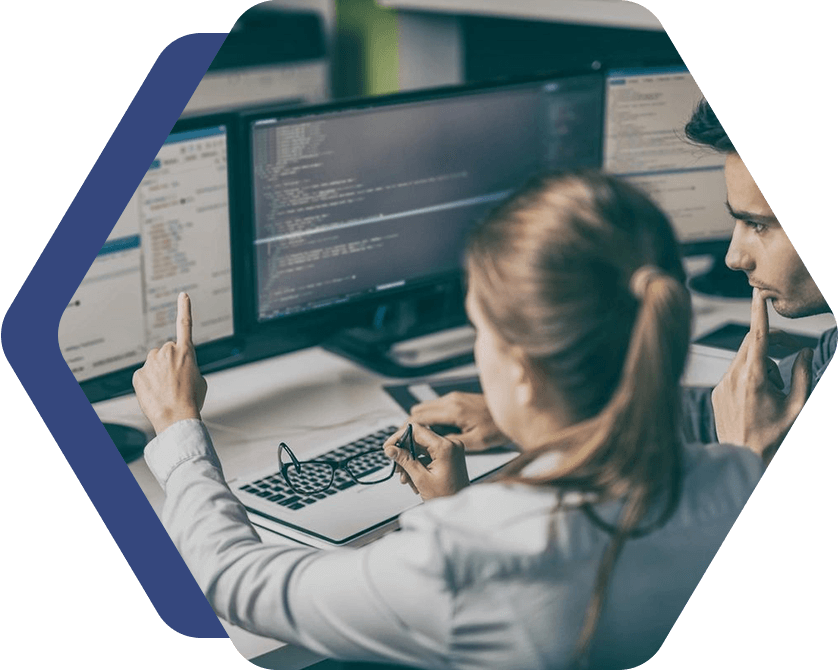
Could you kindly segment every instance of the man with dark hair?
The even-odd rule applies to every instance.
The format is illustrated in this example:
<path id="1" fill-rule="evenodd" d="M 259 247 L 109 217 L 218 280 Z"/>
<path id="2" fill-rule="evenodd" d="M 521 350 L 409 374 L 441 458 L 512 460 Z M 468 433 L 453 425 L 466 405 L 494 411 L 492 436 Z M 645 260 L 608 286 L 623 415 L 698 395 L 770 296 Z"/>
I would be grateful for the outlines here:
<path id="1" fill-rule="evenodd" d="M 774 336 L 768 330 L 766 300 L 770 300 L 777 313 L 788 318 L 798 318 L 830 311 L 827 303 L 786 235 L 725 131 L 707 101 L 702 99 L 684 130 L 689 140 L 725 154 L 726 206 L 736 222 L 726 257 L 728 268 L 745 272 L 754 290 L 752 305 L 752 326 L 727 373 L 712 393 L 697 393 L 695 401 L 686 406 L 688 429 L 705 438 L 747 446 L 769 459 L 798 415 L 812 388 L 820 379 L 837 346 L 837 329 L 833 328 L 822 335 L 815 350 L 804 349 L 796 356 L 781 362 L 779 370 L 767 355 L 768 341 Z M 712 411 L 708 411 L 708 395 L 711 401 Z"/>
<path id="2" fill-rule="evenodd" d="M 813 386 L 818 382 L 837 348 L 837 329 L 833 328 L 822 335 L 815 350 L 805 349 L 777 366 L 766 354 L 770 339 L 783 335 L 769 332 L 766 299 L 771 300 L 777 313 L 788 318 L 797 318 L 830 311 L 824 298 L 790 242 L 709 104 L 702 99 L 684 130 L 690 141 L 725 154 L 726 206 L 736 222 L 725 263 L 732 269 L 745 272 L 753 288 L 751 329 L 725 376 L 714 389 L 684 389 L 684 435 L 687 442 L 724 442 L 748 447 L 768 460 L 772 456 L 802 408 Z M 468 450 L 479 451 L 503 444 L 507 441 L 491 421 L 482 396 L 476 394 L 456 393 L 414 406 L 412 418 L 419 423 L 455 425 L 463 432 L 459 437 Z"/>
<path id="3" fill-rule="evenodd" d="M 726 132 L 723 128 L 709 104 L 704 98 L 697 106 L 691 118 L 685 126 L 685 133 L 689 140 L 697 144 L 706 146 L 724 154 L 737 153 Z"/>

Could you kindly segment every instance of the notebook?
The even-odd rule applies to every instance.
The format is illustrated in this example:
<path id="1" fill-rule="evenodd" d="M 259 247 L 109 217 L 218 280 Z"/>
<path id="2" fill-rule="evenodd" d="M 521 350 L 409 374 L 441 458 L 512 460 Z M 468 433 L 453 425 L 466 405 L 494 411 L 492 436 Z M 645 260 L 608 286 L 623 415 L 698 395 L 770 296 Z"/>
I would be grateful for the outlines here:
<path id="1" fill-rule="evenodd" d="M 364 485 L 356 480 L 375 481 L 385 475 L 393 465 L 381 450 L 381 445 L 405 423 L 405 414 L 396 414 L 381 419 L 363 431 L 332 443 L 327 442 L 298 456 L 303 460 L 333 461 L 343 463 L 350 461 L 355 479 L 343 469 L 336 469 L 332 485 L 323 492 L 303 496 L 291 488 L 278 467 L 227 482 L 246 508 L 254 525 L 308 545 L 318 547 L 361 546 L 397 528 L 400 514 L 422 503 L 421 498 L 408 486 L 400 483 L 398 474 L 383 482 Z M 516 456 L 515 452 L 506 450 L 489 453 L 467 455 L 467 466 L 471 482 L 486 478 Z"/>

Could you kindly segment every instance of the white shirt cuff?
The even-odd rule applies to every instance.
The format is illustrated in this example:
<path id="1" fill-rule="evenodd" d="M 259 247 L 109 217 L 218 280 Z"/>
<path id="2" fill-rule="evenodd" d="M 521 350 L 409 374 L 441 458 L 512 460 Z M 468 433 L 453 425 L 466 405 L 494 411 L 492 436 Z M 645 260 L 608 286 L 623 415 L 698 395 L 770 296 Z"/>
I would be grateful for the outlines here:
<path id="1" fill-rule="evenodd" d="M 187 419 L 176 422 L 155 438 L 146 446 L 144 454 L 148 466 L 162 488 L 166 489 L 166 483 L 173 472 L 182 464 L 193 460 L 206 459 L 221 471 L 221 466 L 205 425 L 199 419 Z"/>

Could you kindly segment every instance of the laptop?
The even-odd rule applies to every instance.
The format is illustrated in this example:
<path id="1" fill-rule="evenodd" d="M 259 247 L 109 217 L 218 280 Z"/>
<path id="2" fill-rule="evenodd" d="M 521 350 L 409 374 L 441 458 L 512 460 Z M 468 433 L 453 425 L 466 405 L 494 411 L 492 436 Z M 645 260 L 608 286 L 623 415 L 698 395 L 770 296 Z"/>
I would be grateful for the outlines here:
<path id="1" fill-rule="evenodd" d="M 362 545 L 398 528 L 398 515 L 422 503 L 422 499 L 407 485 L 401 483 L 397 474 L 385 481 L 367 485 L 359 483 L 342 469 L 336 470 L 332 485 L 325 491 L 303 496 L 291 488 L 277 467 L 227 481 L 230 488 L 245 506 L 254 525 L 311 546 L 326 548 Z M 352 458 L 355 475 L 364 482 L 383 478 L 393 466 L 380 449 L 382 444 L 405 423 L 405 414 L 393 414 L 380 419 L 349 439 L 336 439 L 297 455 L 302 460 L 326 460 L 342 462 Z M 467 467 L 471 481 L 479 481 L 494 473 L 518 454 L 514 451 L 504 450 L 495 452 L 467 455 Z M 367 454 L 356 459 L 358 454 Z"/>

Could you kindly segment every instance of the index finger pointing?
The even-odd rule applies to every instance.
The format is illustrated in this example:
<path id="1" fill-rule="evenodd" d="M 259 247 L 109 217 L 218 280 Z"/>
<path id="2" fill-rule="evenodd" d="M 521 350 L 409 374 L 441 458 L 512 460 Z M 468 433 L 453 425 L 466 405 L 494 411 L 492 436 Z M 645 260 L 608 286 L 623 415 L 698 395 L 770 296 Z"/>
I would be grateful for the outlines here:
<path id="1" fill-rule="evenodd" d="M 754 288 L 751 306 L 751 320 L 750 331 L 752 343 L 749 351 L 752 359 L 756 359 L 762 364 L 763 359 L 767 356 L 769 328 L 768 321 L 768 312 L 765 299 L 758 288 Z"/>
<path id="2" fill-rule="evenodd" d="M 177 306 L 176 333 L 176 342 L 178 346 L 192 346 L 192 326 L 191 303 L 188 294 L 181 292 L 178 297 Z"/>

